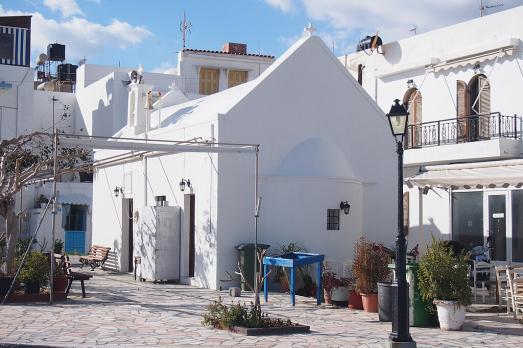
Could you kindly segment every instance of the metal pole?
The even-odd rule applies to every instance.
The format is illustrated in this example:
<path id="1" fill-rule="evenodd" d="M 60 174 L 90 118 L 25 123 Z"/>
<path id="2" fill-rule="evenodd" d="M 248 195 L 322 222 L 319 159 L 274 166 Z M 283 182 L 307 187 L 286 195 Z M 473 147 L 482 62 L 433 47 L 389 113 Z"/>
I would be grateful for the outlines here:
<path id="1" fill-rule="evenodd" d="M 397 289 L 397 297 L 395 305 L 396 306 L 393 317 L 392 331 L 389 337 L 393 342 L 413 342 L 409 332 L 409 302 L 408 285 L 406 279 L 406 241 L 404 233 L 403 204 L 403 145 L 402 141 L 397 141 L 397 147 L 396 151 L 398 155 L 398 229 L 396 245 L 396 255 L 395 266 Z"/>
<path id="2" fill-rule="evenodd" d="M 53 302 L 53 298 L 54 294 L 53 287 L 54 263 L 54 251 L 55 235 L 57 207 L 57 189 L 58 151 L 58 132 L 56 128 L 54 131 L 54 163 L 53 165 L 54 169 L 53 178 L 54 176 L 53 187 L 53 198 L 52 221 L 52 228 L 51 249 L 50 276 L 49 281 L 50 287 L 49 294 L 50 296 L 49 301 L 51 305 Z"/>
<path id="3" fill-rule="evenodd" d="M 257 277 L 258 267 L 257 265 L 258 261 L 257 253 L 258 249 L 258 221 L 259 213 L 258 184 L 259 159 L 259 148 L 257 145 L 255 156 L 255 180 L 254 184 L 255 198 L 255 230 L 254 253 L 254 275 L 253 288 L 255 292 L 255 304 L 257 305 L 260 303 L 258 289 L 258 281 Z"/>
<path id="4" fill-rule="evenodd" d="M 18 234 L 19 238 L 21 238 L 22 222 L 23 201 L 23 186 L 21 186 L 20 189 L 20 205 L 18 217 Z"/>

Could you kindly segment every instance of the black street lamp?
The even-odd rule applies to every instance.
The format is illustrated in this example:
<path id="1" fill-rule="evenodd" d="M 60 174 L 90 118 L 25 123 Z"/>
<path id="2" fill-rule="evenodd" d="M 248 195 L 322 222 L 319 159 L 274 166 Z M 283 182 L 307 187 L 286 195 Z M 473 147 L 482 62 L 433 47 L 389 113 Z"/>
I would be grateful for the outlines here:
<path id="1" fill-rule="evenodd" d="M 391 346 L 415 347 L 416 343 L 412 339 L 409 332 L 409 290 L 406 278 L 406 241 L 404 232 L 403 207 L 403 142 L 406 133 L 409 113 L 402 104 L 396 98 L 387 116 L 392 133 L 396 141 L 396 151 L 398 155 L 398 228 L 396 244 L 395 271 L 396 275 L 395 280 L 397 287 L 397 292 L 393 306 L 393 310 L 392 331 L 389 336 Z"/>

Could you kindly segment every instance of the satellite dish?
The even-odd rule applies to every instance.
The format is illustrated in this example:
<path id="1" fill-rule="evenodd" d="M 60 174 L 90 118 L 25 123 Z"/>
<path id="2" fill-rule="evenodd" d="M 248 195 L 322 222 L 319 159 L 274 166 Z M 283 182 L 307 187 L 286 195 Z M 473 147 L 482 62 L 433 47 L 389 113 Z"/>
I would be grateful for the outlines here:
<path id="1" fill-rule="evenodd" d="M 45 53 L 41 53 L 41 55 L 40 53 L 36 60 L 36 64 L 39 65 L 43 65 L 47 59 L 47 55 Z"/>

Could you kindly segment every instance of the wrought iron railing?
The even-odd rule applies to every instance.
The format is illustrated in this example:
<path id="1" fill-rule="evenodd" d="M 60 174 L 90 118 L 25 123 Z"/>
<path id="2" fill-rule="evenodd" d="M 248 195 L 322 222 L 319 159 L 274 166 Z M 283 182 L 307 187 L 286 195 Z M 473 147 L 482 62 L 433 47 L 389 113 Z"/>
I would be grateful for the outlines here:
<path id="1" fill-rule="evenodd" d="M 499 138 L 505 138 L 522 139 L 522 118 L 516 115 L 510 116 L 502 115 L 498 112 L 487 114 L 473 115 L 411 125 L 408 124 L 405 144 L 406 149 L 412 149 L 433 146 L 471 142 Z"/>

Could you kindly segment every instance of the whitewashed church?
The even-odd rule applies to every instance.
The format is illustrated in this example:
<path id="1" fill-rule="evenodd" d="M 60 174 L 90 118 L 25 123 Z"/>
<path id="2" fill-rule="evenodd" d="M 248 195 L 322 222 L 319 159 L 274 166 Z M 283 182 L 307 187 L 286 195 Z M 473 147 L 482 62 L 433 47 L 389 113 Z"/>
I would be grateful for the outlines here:
<path id="1" fill-rule="evenodd" d="M 258 227 L 258 241 L 275 247 L 292 242 L 300 242 L 311 252 L 326 254 L 326 259 L 341 264 L 352 258 L 354 242 L 361 236 L 393 246 L 396 222 L 396 158 L 394 142 L 384 113 L 319 38 L 310 31 L 257 77 L 239 85 L 205 97 L 177 104 L 161 103 L 161 99 L 152 103 L 146 91 L 153 89 L 136 80 L 129 85 L 127 124 L 114 136 L 118 138 L 140 138 L 152 142 L 160 139 L 192 142 L 251 144 L 259 145 L 259 194 L 262 198 Z M 159 274 L 169 274 L 185 283 L 216 289 L 230 286 L 229 276 L 237 269 L 237 244 L 254 242 L 255 157 L 246 153 L 183 153 L 161 154 L 152 152 L 100 167 L 93 176 L 92 243 L 111 247 L 117 258 L 117 269 L 128 272 L 135 264 L 135 256 L 141 256 L 141 264 L 157 264 L 157 270 L 140 269 L 149 278 L 162 278 Z M 123 153 L 115 150 L 95 151 L 95 160 L 102 160 Z M 351 204 L 347 215 L 340 208 L 341 201 Z"/>

